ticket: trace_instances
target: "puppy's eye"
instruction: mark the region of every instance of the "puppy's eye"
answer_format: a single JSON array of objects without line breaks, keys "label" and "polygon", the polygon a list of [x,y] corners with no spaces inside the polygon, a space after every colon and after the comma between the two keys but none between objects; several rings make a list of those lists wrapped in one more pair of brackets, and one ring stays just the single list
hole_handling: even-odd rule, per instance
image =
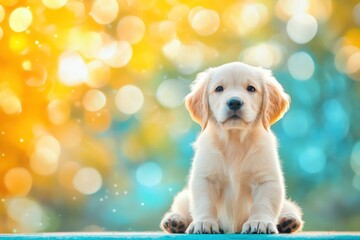
[{"label": "puppy's eye", "polygon": [[256,90],[254,86],[249,85],[247,88],[247,91],[251,92],[255,92]]},{"label": "puppy's eye", "polygon": [[222,92],[224,90],[222,86],[218,86],[217,88],[216,86],[215,92]]}]

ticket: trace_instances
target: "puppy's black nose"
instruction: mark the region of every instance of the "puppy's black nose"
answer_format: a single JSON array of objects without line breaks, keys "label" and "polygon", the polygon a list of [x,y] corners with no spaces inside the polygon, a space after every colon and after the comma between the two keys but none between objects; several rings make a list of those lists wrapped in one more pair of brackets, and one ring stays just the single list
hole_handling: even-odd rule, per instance
[{"label": "puppy's black nose", "polygon": [[238,99],[230,99],[227,103],[227,104],[230,109],[235,111],[240,109],[243,104],[243,102]]}]

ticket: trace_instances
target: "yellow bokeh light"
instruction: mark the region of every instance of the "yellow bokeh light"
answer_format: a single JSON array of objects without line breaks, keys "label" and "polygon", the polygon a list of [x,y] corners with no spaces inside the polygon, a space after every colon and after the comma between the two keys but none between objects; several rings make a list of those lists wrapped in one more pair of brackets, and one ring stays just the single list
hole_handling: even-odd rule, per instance
[{"label": "yellow bokeh light", "polygon": [[328,20],[332,13],[333,8],[332,5],[332,1],[330,0],[324,0],[320,1],[316,0],[310,0],[310,3],[309,14],[313,15],[317,20],[321,22],[326,22],[324,21]]},{"label": "yellow bokeh light", "polygon": [[257,66],[261,66],[267,68],[271,68],[275,67],[281,63],[283,58],[283,54],[281,51],[280,47],[275,44],[265,43],[263,43],[252,47],[246,48],[243,52],[241,56],[241,60],[251,65]]},{"label": "yellow bokeh light", "polygon": [[31,70],[32,65],[31,61],[27,60],[25,61],[23,61],[22,66],[23,69],[27,71],[30,70]]},{"label": "yellow bokeh light", "polygon": [[349,74],[353,74],[359,72],[360,68],[360,51],[357,51],[350,55],[347,61],[347,66],[348,72]]},{"label": "yellow bokeh light", "polygon": [[112,22],[116,19],[119,10],[119,6],[116,0],[95,0],[92,6],[90,14],[91,16],[95,21],[96,22],[100,24],[108,24]]},{"label": "yellow bokeh light", "polygon": [[131,44],[135,44],[141,41],[145,33],[146,28],[144,23],[142,19],[136,16],[126,16],[122,18],[121,19],[117,26],[117,35],[120,40],[124,40],[130,43]]},{"label": "yellow bokeh light", "polygon": [[195,6],[197,7],[193,7],[188,13],[187,19],[190,25],[191,23],[191,22],[193,18],[196,14],[202,10],[206,10],[207,9],[202,6]]},{"label": "yellow bokeh light", "polygon": [[1,4],[0,7],[0,24],[2,22],[5,16],[5,10],[3,6]]},{"label": "yellow bokeh light", "polygon": [[94,194],[95,193],[101,188],[102,184],[102,178],[99,172],[95,168],[85,167],[78,170],[73,179],[73,184],[76,190],[83,194],[88,195]]},{"label": "yellow bokeh light", "polygon": [[167,40],[170,39],[174,38],[176,35],[176,28],[175,24],[171,21],[169,21],[165,20],[165,21],[160,22],[159,27],[159,33],[161,36],[162,37]]},{"label": "yellow bokeh light", "polygon": [[234,32],[241,36],[245,35],[252,31],[258,27],[264,25],[267,21],[269,16],[267,7],[263,4],[259,3],[247,3],[237,2],[225,9],[222,15],[222,19],[225,25],[229,30]]},{"label": "yellow bokeh light", "polygon": [[53,150],[49,148],[36,148],[30,159],[30,165],[32,170],[36,173],[40,175],[48,175],[52,174],[57,170],[58,164],[58,154]]},{"label": "yellow bokeh light", "polygon": [[84,2],[80,1],[71,1],[66,3],[66,8],[73,13],[76,18],[79,22],[82,22],[88,15],[87,10],[85,6]]},{"label": "yellow bokeh light", "polygon": [[38,87],[44,85],[47,79],[48,74],[46,69],[42,64],[34,63],[34,64],[29,61],[24,61],[22,65],[24,70],[25,70],[26,76],[27,79],[25,80],[26,84],[27,85],[31,87]]},{"label": "yellow bokeh light", "polygon": [[4,177],[4,183],[8,191],[14,196],[24,196],[28,194],[31,189],[32,185],[32,178],[29,172],[29,171],[24,168],[19,167],[17,168],[13,168],[11,169],[7,172],[6,173]]},{"label": "yellow bokeh light", "polygon": [[108,83],[111,76],[111,71],[109,67],[103,62],[100,60],[98,60],[97,59],[92,61],[87,65],[89,73],[89,77],[86,82],[87,85],[94,88],[100,88],[104,86]]},{"label": "yellow bokeh light", "polygon": [[[242,10],[241,16],[242,15],[243,22],[247,22],[248,27],[250,28],[254,28],[256,27],[263,22],[264,19],[267,18],[268,12],[266,6],[262,4],[257,4],[253,3],[255,4],[245,4]],[[248,19],[251,19],[251,21],[248,21]]]},{"label": "yellow bokeh light", "polygon": [[39,149],[41,148],[48,149],[52,150],[55,154],[60,155],[61,151],[61,147],[60,144],[56,138],[50,135],[46,135],[41,137],[37,140],[35,148]]},{"label": "yellow bokeh light", "polygon": [[140,110],[143,105],[144,101],[144,97],[142,91],[137,87],[133,85],[126,85],[119,89],[119,90],[116,95],[115,100],[116,105],[119,110],[124,113],[129,115],[135,113]]},{"label": "yellow bokeh light", "polygon": [[77,51],[87,58],[96,58],[98,52],[102,46],[103,44],[103,39],[101,33],[96,32],[92,31],[85,31],[81,29],[77,28],[74,28],[69,31],[67,42],[68,42],[68,48],[72,50]]},{"label": "yellow bokeh light", "polygon": [[5,113],[10,115],[19,113],[23,110],[22,109],[21,103],[18,97],[12,94],[10,94],[1,99],[0,105]]},{"label": "yellow bokeh light", "polygon": [[176,26],[174,22],[173,21],[165,20],[160,22],[152,24],[150,27],[150,33],[153,34],[153,37],[162,41],[162,42],[166,42],[170,41],[176,37]]},{"label": "yellow bokeh light", "polygon": [[279,0],[276,5],[276,13],[279,18],[285,21],[296,14],[307,13],[309,8],[310,4],[308,0],[304,0],[300,1],[296,0]]},{"label": "yellow bokeh light", "polygon": [[47,107],[47,111],[48,117],[51,122],[56,125],[59,125],[63,124],[69,119],[71,110],[69,104],[64,100],[60,99],[51,100]]},{"label": "yellow bokeh light", "polygon": [[111,67],[117,68],[122,67],[128,64],[132,57],[133,53],[131,45],[126,41],[115,41],[106,45],[100,50],[99,57],[102,60],[108,65]]},{"label": "yellow bokeh light", "polygon": [[164,54],[168,59],[174,63],[178,70],[180,72],[184,74],[191,74],[199,70],[203,64],[204,60],[204,56],[203,49],[201,44],[196,44],[186,45],[176,39],[175,39],[165,45],[162,49]]},{"label": "yellow bokeh light", "polygon": [[[352,45],[347,45],[343,47],[342,47],[335,52],[335,65],[338,70],[345,73],[349,74],[349,58],[354,54],[360,51],[360,49]],[[353,70],[354,68],[354,67],[352,63],[351,63]]]},{"label": "yellow bokeh light", "polygon": [[80,38],[78,43],[80,44],[79,51],[82,54],[86,57],[91,58],[96,58],[98,52],[101,48],[103,43],[103,38],[102,40],[101,34],[93,31],[89,32],[87,32],[82,36],[84,37]]},{"label": "yellow bokeh light", "polygon": [[43,4],[47,7],[51,9],[57,9],[63,7],[67,2],[67,0],[42,0]]},{"label": "yellow bokeh light", "polygon": [[94,112],[98,111],[104,107],[106,103],[106,97],[104,93],[98,90],[88,90],[83,97],[82,102],[85,109],[89,111]]},{"label": "yellow bokeh light", "polygon": [[[201,10],[194,12],[192,18],[191,16],[189,20],[192,27],[196,33],[202,36],[209,36],[215,33],[218,29],[220,25],[220,18],[217,12],[213,10],[207,9],[201,9]],[[192,15],[191,11],[190,13],[190,14]]]},{"label": "yellow bokeh light", "polygon": [[28,39],[22,34],[14,34],[10,36],[9,42],[10,48],[14,51],[18,52],[22,52],[28,48],[29,47],[28,43]]},{"label": "yellow bokeh light", "polygon": [[78,53],[71,51],[67,51],[63,53],[62,53],[60,57],[59,58],[59,63],[58,72],[59,80],[66,85],[71,86],[79,85],[80,84],[84,82],[88,79],[88,72],[87,67],[83,59]]},{"label": "yellow bokeh light", "polygon": [[350,45],[356,46],[356,47],[360,48],[360,28],[352,28],[348,30],[345,35],[346,43]]},{"label": "yellow bokeh light", "polygon": [[39,204],[33,200],[23,197],[17,197],[15,198],[10,198],[6,203],[6,208],[7,214],[16,224],[22,232],[35,232],[44,230],[47,224],[42,224],[47,216]]},{"label": "yellow bokeh light", "polygon": [[9,18],[9,24],[11,29],[15,32],[22,32],[28,29],[31,24],[33,19],[32,14],[30,10],[24,7],[19,7],[12,11]]},{"label": "yellow bokeh light", "polygon": [[324,0],[320,1],[316,0],[304,0],[300,1],[296,0],[279,0],[275,7],[275,12],[277,17],[284,21],[288,20],[293,16],[300,14],[310,14],[316,18],[317,20],[322,22],[327,20],[330,16],[332,12],[332,4],[331,0]]},{"label": "yellow bokeh light", "polygon": [[1,26],[0,27],[0,41],[3,37],[3,30]]},{"label": "yellow bokeh light", "polygon": [[190,11],[190,7],[185,4],[177,4],[169,11],[168,15],[168,19],[176,23],[179,23],[186,20],[189,12]]},{"label": "yellow bokeh light", "polygon": [[290,38],[290,39],[299,44],[304,44],[310,41],[314,38],[316,34],[318,29],[318,25],[316,19],[312,16],[308,14],[301,14],[291,17],[289,20],[286,27],[287,33]]}]

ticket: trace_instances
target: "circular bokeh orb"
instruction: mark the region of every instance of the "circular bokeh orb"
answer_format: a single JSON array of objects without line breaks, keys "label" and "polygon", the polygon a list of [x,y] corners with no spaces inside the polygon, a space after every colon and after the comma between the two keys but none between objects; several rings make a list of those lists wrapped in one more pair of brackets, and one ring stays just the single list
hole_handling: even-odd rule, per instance
[{"label": "circular bokeh orb", "polygon": [[323,170],[326,164],[326,158],[325,154],[323,150],[317,147],[312,146],[305,149],[299,156],[299,163],[301,167],[304,171],[308,173],[313,174],[317,173]]},{"label": "circular bokeh orb", "polygon": [[95,193],[101,188],[102,184],[102,178],[99,172],[95,168],[85,167],[78,170],[73,179],[73,184],[76,190],[83,194],[88,195],[94,194]]},{"label": "circular bokeh orb", "polygon": [[94,20],[96,22],[99,24],[109,24],[115,20],[118,15],[119,7],[118,2],[115,0],[95,0],[92,6],[91,10],[90,15]]},{"label": "circular bokeh orb", "polygon": [[118,37],[120,40],[124,40],[130,43],[131,44],[135,44],[141,41],[141,40],[144,36],[146,28],[144,23],[142,19],[136,16],[124,16],[119,22],[117,26],[117,33]]},{"label": "circular bokeh orb", "polygon": [[197,11],[191,19],[191,23],[190,21],[192,27],[196,33],[202,36],[209,36],[215,33],[218,29],[220,25],[220,18],[217,12],[213,10],[207,9],[202,9],[198,11]]},{"label": "circular bokeh orb", "polygon": [[143,105],[144,101],[144,97],[142,92],[137,86],[131,85],[126,85],[119,89],[115,97],[115,102],[118,109],[123,113],[130,115],[135,113],[139,111]]},{"label": "circular bokeh orb", "polygon": [[15,32],[23,32],[27,30],[31,24],[33,19],[33,17],[31,11],[27,8],[23,7],[19,7],[12,11],[9,18],[9,25],[11,29]]},{"label": "circular bokeh orb", "polygon": [[293,78],[297,79],[298,80],[306,80],[310,79],[313,75],[315,70],[315,64],[311,56],[305,52],[296,52],[291,55],[288,60],[287,64],[289,72]]},{"label": "circular bokeh orb", "polygon": [[136,171],[136,178],[139,183],[143,185],[148,187],[152,187],[160,183],[162,179],[162,171],[159,165],[150,161],[139,166]]},{"label": "circular bokeh orb", "polygon": [[302,44],[308,43],[310,41],[314,38],[316,34],[318,29],[318,25],[316,19],[312,16],[308,14],[298,14],[291,17],[287,23],[286,27],[287,33],[291,40],[295,42],[295,43]]},{"label": "circular bokeh orb", "polygon": [[13,168],[6,172],[4,176],[4,183],[6,188],[10,193],[11,195],[16,196],[24,196],[28,194],[31,189],[32,185],[32,177],[27,169],[20,167],[16,167],[18,168]]},{"label": "circular bokeh orb", "polygon": [[101,110],[106,104],[106,98],[105,94],[101,91],[99,90],[93,89],[88,91],[87,91],[83,97],[82,101],[84,108],[88,111],[95,112]]}]

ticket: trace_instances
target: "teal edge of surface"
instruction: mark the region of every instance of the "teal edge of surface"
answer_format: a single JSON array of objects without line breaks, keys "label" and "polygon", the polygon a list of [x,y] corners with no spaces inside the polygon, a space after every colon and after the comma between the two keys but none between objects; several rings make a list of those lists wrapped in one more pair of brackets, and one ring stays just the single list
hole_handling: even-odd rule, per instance
[{"label": "teal edge of surface", "polygon": [[103,240],[110,239],[108,240],[120,239],[139,239],[143,240],[150,239],[163,240],[168,239],[181,240],[179,239],[190,240],[206,239],[217,240],[215,239],[223,240],[233,239],[254,240],[273,240],[278,239],[283,240],[306,239],[304,240],[317,239],[330,239],[351,240],[360,239],[360,234],[328,234],[324,233],[320,234],[303,234],[281,235],[248,235],[232,234],[210,235],[198,235],[194,234],[190,235],[178,234],[143,234],[133,233],[135,234],[127,233],[123,234],[123,233],[95,234],[87,233],[83,234],[79,233],[47,233],[45,234],[6,234],[0,235],[0,239],[9,240],[28,240],[46,240],[50,239],[61,240],[96,240],[98,239]]}]

